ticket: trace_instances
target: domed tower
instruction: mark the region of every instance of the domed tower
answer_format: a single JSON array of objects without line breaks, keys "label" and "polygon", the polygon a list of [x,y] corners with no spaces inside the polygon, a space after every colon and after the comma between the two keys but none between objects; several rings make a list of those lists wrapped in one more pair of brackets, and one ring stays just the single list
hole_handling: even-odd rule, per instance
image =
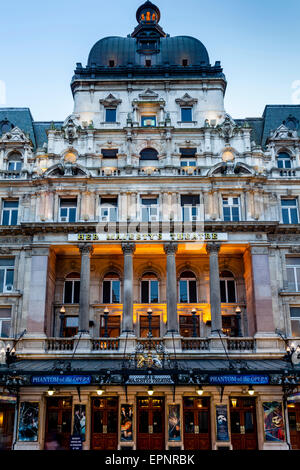
[{"label": "domed tower", "polygon": [[[86,68],[78,63],[70,86],[74,97],[74,113],[79,114],[82,121],[93,121],[94,128],[109,127],[109,122],[106,118],[106,108],[117,110],[110,113],[113,127],[128,127],[131,121],[137,128],[141,122],[141,110],[140,101],[146,100],[147,93],[150,101],[160,100],[162,111],[156,121],[162,124],[168,117],[168,123],[177,128],[180,121],[180,107],[193,108],[192,119],[194,127],[203,127],[206,120],[212,120],[217,123],[224,118],[224,95],[226,88],[226,80],[219,61],[212,66],[206,48],[199,39],[185,35],[172,37],[164,32],[160,24],[161,14],[159,8],[148,0],[136,12],[137,25],[132,33],[126,37],[112,36],[100,39],[91,49]],[[144,98],[140,96],[143,89],[145,90]],[[132,116],[133,109],[138,110]]]}]

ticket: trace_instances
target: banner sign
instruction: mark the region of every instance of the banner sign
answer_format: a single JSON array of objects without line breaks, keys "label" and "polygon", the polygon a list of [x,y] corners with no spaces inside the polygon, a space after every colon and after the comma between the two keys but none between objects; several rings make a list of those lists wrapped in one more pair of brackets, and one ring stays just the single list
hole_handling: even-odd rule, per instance
[{"label": "banner sign", "polygon": [[263,402],[264,419],[265,441],[274,441],[285,442],[285,435],[283,415],[282,402]]},{"label": "banner sign", "polygon": [[91,382],[91,376],[77,375],[46,375],[42,376],[31,376],[31,384],[42,385],[89,385]]},{"label": "banner sign", "polygon": [[0,403],[6,403],[15,404],[17,401],[17,397],[13,396],[5,395],[0,395]]},{"label": "banner sign", "polygon": [[86,427],[86,405],[76,404],[75,403],[74,409],[74,413],[73,432],[73,437],[80,437],[81,441],[83,442],[85,441]]},{"label": "banner sign", "polygon": [[197,232],[185,233],[140,233],[136,232],[132,233],[110,233],[88,233],[68,234],[68,241],[73,242],[84,242],[91,241],[96,242],[119,241],[138,241],[142,242],[161,241],[190,241],[196,242],[217,241],[228,241],[228,233],[202,233]]},{"label": "banner sign", "polygon": [[121,427],[121,441],[124,442],[133,441],[133,405],[124,404],[122,405],[121,406],[121,421],[120,419]]},{"label": "banner sign", "polygon": [[209,376],[209,383],[213,385],[264,385],[269,384],[269,375],[252,375],[232,374],[230,375],[213,375]]},{"label": "banner sign", "polygon": [[228,423],[227,406],[222,405],[217,405],[216,408],[216,413],[217,435],[217,441],[224,442],[228,442],[229,440]]},{"label": "banner sign", "polygon": [[132,385],[138,384],[147,385],[164,385],[173,384],[174,382],[172,379],[170,375],[156,375],[152,376],[146,375],[130,375],[126,383],[127,385],[131,384]]}]

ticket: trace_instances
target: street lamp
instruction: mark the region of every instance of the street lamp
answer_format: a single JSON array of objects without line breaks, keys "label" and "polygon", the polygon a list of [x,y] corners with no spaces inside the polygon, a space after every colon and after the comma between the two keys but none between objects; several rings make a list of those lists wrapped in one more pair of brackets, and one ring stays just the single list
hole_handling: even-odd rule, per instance
[{"label": "street lamp", "polygon": [[148,316],[148,321],[149,325],[148,327],[149,331],[148,332],[148,337],[151,338],[152,338],[152,310],[150,307],[147,312]]},{"label": "street lamp", "polygon": [[243,335],[241,328],[241,308],[238,306],[237,306],[235,311],[236,315],[237,329],[237,337],[242,337]]},{"label": "street lamp", "polygon": [[196,314],[196,310],[197,309],[193,308],[191,313],[192,313],[193,330],[193,335],[191,336],[196,337],[197,337],[197,329],[196,325],[197,319]]},{"label": "street lamp", "polygon": [[60,310],[60,337],[63,337],[64,322],[65,314],[66,311],[64,306],[63,304]]},{"label": "street lamp", "polygon": [[104,336],[106,339],[109,335],[108,334],[108,319],[109,311],[107,307],[104,310]]}]

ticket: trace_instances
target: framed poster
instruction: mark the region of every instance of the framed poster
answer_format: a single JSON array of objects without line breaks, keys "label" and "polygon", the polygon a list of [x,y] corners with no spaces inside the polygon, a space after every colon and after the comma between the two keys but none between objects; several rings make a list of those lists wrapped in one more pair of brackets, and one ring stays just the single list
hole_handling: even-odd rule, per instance
[{"label": "framed poster", "polygon": [[121,441],[124,442],[128,442],[133,440],[133,405],[132,405],[124,404],[126,405],[121,405]]},{"label": "framed poster", "polygon": [[39,411],[39,402],[21,402],[20,407],[20,413],[18,431],[18,440],[20,441],[37,442],[38,440]]},{"label": "framed poster", "polygon": [[180,441],[181,439],[181,432],[180,411],[180,405],[169,405],[168,427],[168,431],[169,441]]},{"label": "framed poster", "polygon": [[283,415],[282,402],[263,402],[264,417],[264,421],[265,441],[278,441],[282,442],[285,441],[285,435]]},{"label": "framed poster", "polygon": [[217,437],[217,441],[224,442],[228,442],[229,440],[228,423],[228,419],[227,406],[225,405],[216,405],[216,415]]},{"label": "framed poster", "polygon": [[73,432],[73,436],[81,437],[82,442],[86,441],[85,440],[86,430],[86,405],[75,404],[74,409],[74,417]]}]

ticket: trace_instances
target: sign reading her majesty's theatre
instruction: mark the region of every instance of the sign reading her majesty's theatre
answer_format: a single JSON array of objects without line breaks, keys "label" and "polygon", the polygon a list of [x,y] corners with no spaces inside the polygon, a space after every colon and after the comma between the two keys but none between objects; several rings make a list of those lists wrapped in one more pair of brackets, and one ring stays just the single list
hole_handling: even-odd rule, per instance
[{"label": "sign reading her majesty's theatre", "polygon": [[191,241],[195,242],[212,241],[228,241],[228,233],[202,233],[197,232],[185,233],[140,233],[136,232],[134,233],[90,233],[68,234],[68,241],[73,242],[83,242],[90,241],[94,242],[113,241],[180,241]]}]

